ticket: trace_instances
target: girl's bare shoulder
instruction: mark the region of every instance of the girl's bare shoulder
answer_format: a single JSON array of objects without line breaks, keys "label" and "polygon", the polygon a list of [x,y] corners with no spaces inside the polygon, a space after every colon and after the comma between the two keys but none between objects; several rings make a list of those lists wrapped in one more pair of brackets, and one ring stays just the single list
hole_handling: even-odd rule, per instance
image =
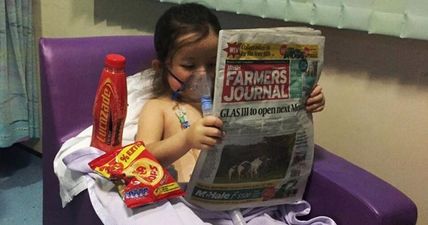
[{"label": "girl's bare shoulder", "polygon": [[144,106],[144,108],[149,109],[160,111],[162,111],[170,107],[176,104],[175,103],[171,98],[160,96],[162,97],[159,97],[147,100],[147,101]]}]

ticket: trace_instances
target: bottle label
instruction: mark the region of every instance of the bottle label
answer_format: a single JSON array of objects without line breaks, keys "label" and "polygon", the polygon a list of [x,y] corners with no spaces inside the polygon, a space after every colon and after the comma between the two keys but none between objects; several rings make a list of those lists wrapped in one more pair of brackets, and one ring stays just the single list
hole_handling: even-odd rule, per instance
[{"label": "bottle label", "polygon": [[95,119],[99,120],[95,123],[96,127],[93,128],[96,130],[96,138],[101,142],[107,144],[111,144],[112,130],[112,117],[110,109],[110,105],[112,100],[113,90],[112,83],[110,79],[106,79],[101,88],[100,93],[100,107],[98,111],[99,113],[98,117]]},{"label": "bottle label", "polygon": [[119,86],[114,80],[107,78],[100,83],[94,105],[94,109],[93,113],[94,119],[91,146],[95,147],[104,151],[109,151],[121,147],[122,141],[122,136],[126,113],[126,102],[121,101],[121,96],[126,98],[126,91],[125,93],[119,88],[127,88]]},{"label": "bottle label", "polygon": [[[91,146],[107,152],[122,147],[122,137],[127,108],[127,94],[126,75],[123,66],[124,62],[116,62],[116,58],[109,54],[106,58],[106,62],[101,74],[98,87],[97,89],[92,113],[93,117],[93,129],[92,133]],[[122,56],[121,61],[125,60]]]}]

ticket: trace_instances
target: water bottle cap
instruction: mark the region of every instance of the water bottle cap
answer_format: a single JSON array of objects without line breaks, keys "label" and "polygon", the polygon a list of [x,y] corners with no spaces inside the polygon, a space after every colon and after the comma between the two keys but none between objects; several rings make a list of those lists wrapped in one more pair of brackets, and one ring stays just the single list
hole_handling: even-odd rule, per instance
[{"label": "water bottle cap", "polygon": [[125,57],[119,54],[108,54],[105,59],[105,65],[114,68],[119,69],[124,68],[126,60]]}]

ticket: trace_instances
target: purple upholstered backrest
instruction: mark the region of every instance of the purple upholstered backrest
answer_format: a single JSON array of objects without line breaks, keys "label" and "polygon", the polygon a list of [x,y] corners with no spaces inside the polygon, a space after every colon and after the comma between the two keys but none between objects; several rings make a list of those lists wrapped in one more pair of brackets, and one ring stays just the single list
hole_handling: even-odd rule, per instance
[{"label": "purple upholstered backrest", "polygon": [[152,36],[124,36],[122,37],[99,37],[77,38],[42,38],[40,41],[40,49],[41,69],[43,86],[43,98],[44,134],[49,134],[47,140],[49,144],[59,144],[50,142],[51,140],[56,142],[59,140],[61,143],[73,136],[89,125],[91,121],[91,111],[96,88],[98,84],[99,76],[102,70],[105,55],[109,53],[118,53],[123,55],[127,58],[126,71],[129,74],[133,74],[141,70],[150,66],[151,61],[154,57],[153,40]]},{"label": "purple upholstered backrest", "polygon": [[[153,44],[153,36],[113,36],[107,37],[63,38],[41,38],[39,44],[42,92],[43,136],[42,134],[43,154],[44,194],[44,224],[59,224],[60,217],[66,217],[67,209],[62,210],[59,195],[58,181],[53,171],[53,159],[64,141],[77,134],[91,124],[91,111],[100,74],[102,70],[105,55],[109,53],[118,53],[123,55],[127,58],[126,71],[128,76],[149,67],[155,56]],[[70,221],[70,224],[77,224],[77,221]],[[83,218],[85,212],[81,212]]]},{"label": "purple upholstered backrest", "polygon": [[[105,55],[112,52],[123,54],[127,59],[126,71],[130,75],[150,66],[151,61],[155,56],[152,36],[113,36],[107,37],[73,38],[41,38],[40,43],[40,59],[42,90],[43,136],[43,222],[47,225],[98,225],[102,224],[95,213],[89,199],[87,192],[83,192],[74,198],[65,208],[61,208],[58,181],[53,171],[53,159],[64,141],[80,132],[91,124],[91,111],[94,98]],[[406,196],[389,184],[343,159],[325,150],[320,146],[316,146],[314,166],[304,198],[312,204],[311,216],[326,215],[335,219],[339,224],[354,225],[415,225],[417,216],[417,210],[415,204]]]}]

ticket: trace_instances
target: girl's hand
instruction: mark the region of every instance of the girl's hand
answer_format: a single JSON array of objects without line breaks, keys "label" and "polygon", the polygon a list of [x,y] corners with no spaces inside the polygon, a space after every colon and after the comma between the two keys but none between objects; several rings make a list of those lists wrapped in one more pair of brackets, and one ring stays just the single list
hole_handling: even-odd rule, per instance
[{"label": "girl's hand", "polygon": [[319,112],[323,110],[325,106],[325,99],[321,86],[317,85],[316,85],[312,91],[309,97],[306,102],[306,109],[307,111],[312,113],[315,112]]},{"label": "girl's hand", "polygon": [[190,127],[185,130],[186,134],[186,142],[189,148],[194,148],[206,150],[221,142],[223,136],[223,132],[221,129],[223,125],[222,120],[217,117],[213,116],[207,116],[200,119],[193,123]]}]

